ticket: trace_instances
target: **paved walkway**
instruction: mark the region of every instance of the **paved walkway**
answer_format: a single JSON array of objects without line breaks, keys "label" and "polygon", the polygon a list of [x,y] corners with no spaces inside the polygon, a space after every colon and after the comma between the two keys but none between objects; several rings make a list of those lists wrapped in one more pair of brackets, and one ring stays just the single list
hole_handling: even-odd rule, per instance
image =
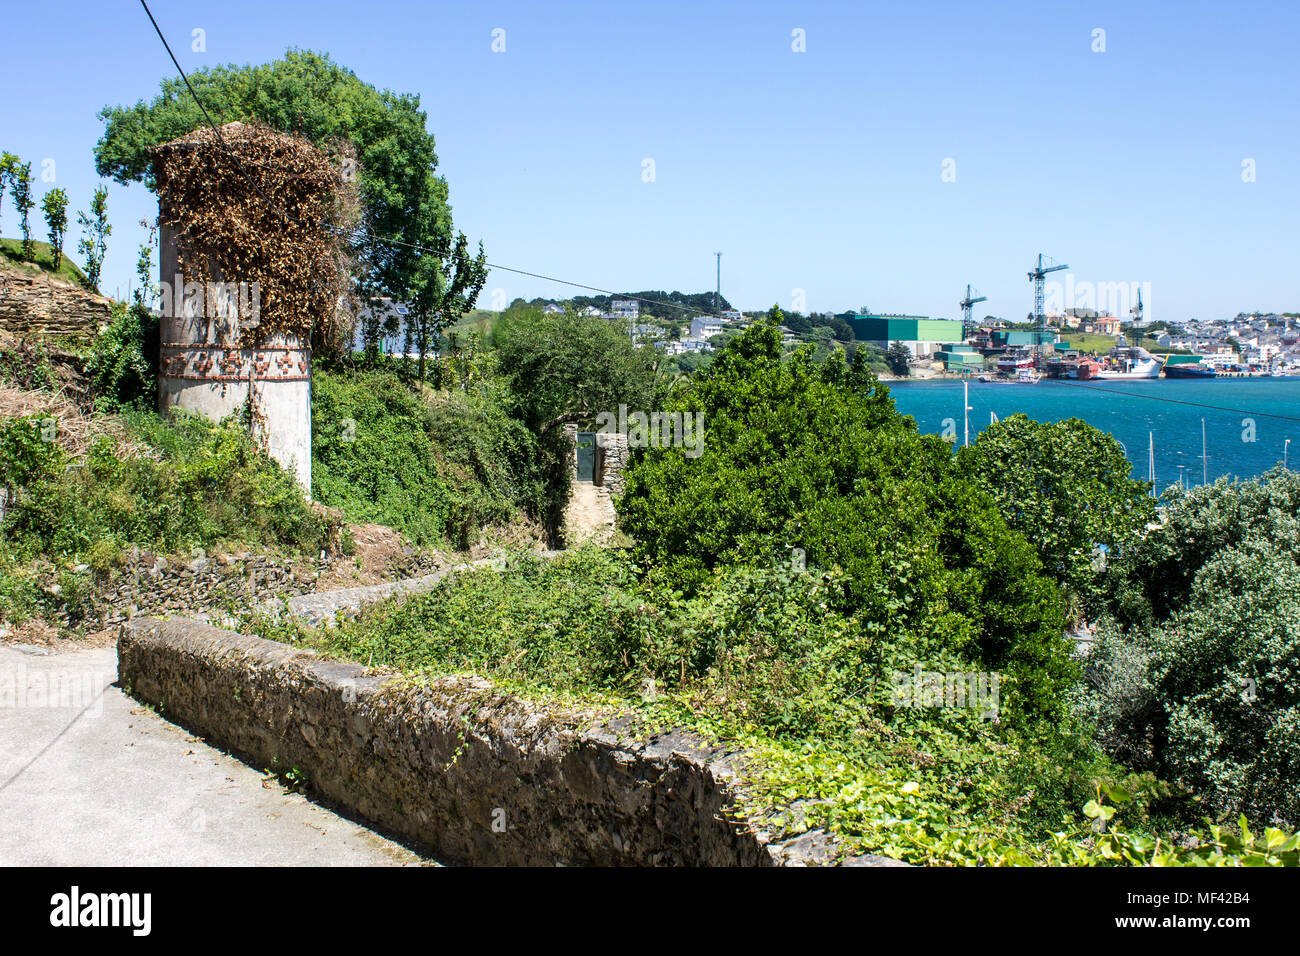
[{"label": "paved walkway", "polygon": [[129,698],[116,686],[116,649],[112,647],[53,652],[45,648],[0,644],[0,865],[416,865],[428,862],[405,848],[285,790],[250,767],[214,749]]}]

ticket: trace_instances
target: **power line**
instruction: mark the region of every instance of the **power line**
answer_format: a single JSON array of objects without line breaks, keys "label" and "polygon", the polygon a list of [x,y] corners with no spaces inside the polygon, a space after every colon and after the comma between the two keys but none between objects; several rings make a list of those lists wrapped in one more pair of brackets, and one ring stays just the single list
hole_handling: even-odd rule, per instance
[{"label": "power line", "polygon": [[1080,383],[1049,382],[1049,384],[1057,385],[1068,388],[1086,388],[1112,394],[1116,394],[1181,405],[1234,413],[1250,416],[1275,418],[1289,421],[1300,422],[1300,417],[1232,408],[1139,393],[1099,386],[1087,385]]},{"label": "power line", "polygon": [[[179,63],[145,0],[140,1],[157,34],[189,92],[196,102],[226,155],[267,204],[276,209],[283,218],[301,226],[301,221],[267,197],[254,180],[243,171],[241,163],[229,149],[203,103],[192,86],[188,77]],[[539,279],[610,296],[620,296],[638,302],[698,313],[704,310],[663,300],[651,299],[625,293],[619,293],[582,283],[575,282],[520,269],[485,262],[486,268]],[[454,251],[434,249],[417,243],[376,235],[367,227],[363,234],[375,242],[404,247],[440,258],[450,258],[468,262],[473,261],[470,257],[457,255]],[[331,224],[330,228],[337,232],[343,232]]]}]

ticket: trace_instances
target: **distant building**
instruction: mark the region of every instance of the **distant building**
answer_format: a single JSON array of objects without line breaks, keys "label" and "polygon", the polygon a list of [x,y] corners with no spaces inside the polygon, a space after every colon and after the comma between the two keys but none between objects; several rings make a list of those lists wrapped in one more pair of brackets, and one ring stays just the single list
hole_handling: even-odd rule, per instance
[{"label": "distant building", "polygon": [[720,334],[723,330],[722,321],[717,317],[707,316],[691,320],[689,336],[692,338],[707,339],[714,335]]},{"label": "distant building", "polygon": [[930,356],[946,345],[956,345],[964,342],[962,321],[936,319],[920,316],[863,314],[850,314],[848,321],[853,330],[855,339],[886,348],[895,343],[902,343],[918,358]]},{"label": "distant building", "polygon": [[611,301],[609,315],[621,318],[629,318],[634,319],[639,316],[639,304],[637,300],[631,299],[621,300],[617,299]]},{"label": "distant building", "polygon": [[545,305],[542,310],[544,314],[550,315],[563,314],[565,310],[562,306],[553,302]]},{"label": "distant building", "polygon": [[371,321],[377,321],[379,325],[379,349],[382,354],[398,356],[403,355],[406,347],[406,336],[409,308],[407,303],[396,301],[388,297],[378,297],[370,300],[367,306],[362,307],[354,335],[353,345],[354,351],[363,351],[365,347],[364,330]]}]

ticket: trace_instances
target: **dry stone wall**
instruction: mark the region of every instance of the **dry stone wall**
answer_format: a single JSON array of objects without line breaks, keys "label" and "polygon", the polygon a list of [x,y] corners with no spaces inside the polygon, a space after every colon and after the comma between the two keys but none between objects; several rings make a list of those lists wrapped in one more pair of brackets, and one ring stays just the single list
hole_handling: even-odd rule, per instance
[{"label": "dry stone wall", "polygon": [[303,774],[311,791],[427,848],[448,862],[505,865],[890,865],[895,862],[875,857],[845,858],[823,832],[789,833],[737,821],[735,769],[744,755],[706,747],[689,735],[671,734],[637,740],[623,722],[538,707],[501,692],[481,679],[458,677],[417,684],[352,664],[328,661],[307,650],[217,629],[193,620],[136,619],[123,626],[118,644],[120,681],[137,698],[161,707],[166,716],[249,759],[254,765]]},{"label": "dry stone wall", "polygon": [[111,301],[107,298],[87,291],[72,283],[43,274],[0,267],[0,329],[19,335],[36,333],[65,334],[80,332],[94,334],[101,325],[109,321]]}]

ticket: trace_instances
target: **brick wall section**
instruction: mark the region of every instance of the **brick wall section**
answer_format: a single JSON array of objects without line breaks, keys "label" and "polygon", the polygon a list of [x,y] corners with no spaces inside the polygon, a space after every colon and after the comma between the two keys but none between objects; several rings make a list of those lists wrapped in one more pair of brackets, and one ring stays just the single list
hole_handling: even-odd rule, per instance
[{"label": "brick wall section", "polygon": [[59,334],[82,332],[93,334],[109,320],[111,300],[87,291],[72,283],[45,275],[0,267],[0,329],[20,335],[36,332]]},{"label": "brick wall section", "polygon": [[811,864],[890,865],[876,857],[837,859],[834,844],[822,833],[771,833],[736,823],[732,767],[738,755],[706,748],[689,736],[669,734],[645,742],[625,737],[618,722],[540,708],[503,693],[478,678],[448,678],[419,686],[348,663],[328,662],[311,652],[185,620],[134,619],[123,627],[118,644],[120,681],[137,698],[161,706],[164,715],[265,767],[302,770],[312,790],[371,821],[426,846],[446,861],[498,865],[806,865]]}]

